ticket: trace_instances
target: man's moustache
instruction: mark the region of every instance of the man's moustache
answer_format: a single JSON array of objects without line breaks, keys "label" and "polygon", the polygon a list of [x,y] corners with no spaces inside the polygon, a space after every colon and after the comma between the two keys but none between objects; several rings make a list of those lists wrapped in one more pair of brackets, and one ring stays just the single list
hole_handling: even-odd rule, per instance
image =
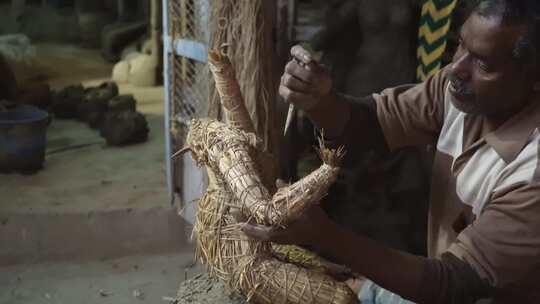
[{"label": "man's moustache", "polygon": [[450,82],[453,88],[453,89],[457,94],[466,96],[467,95],[473,95],[474,93],[471,85],[455,76],[450,74],[449,76]]}]

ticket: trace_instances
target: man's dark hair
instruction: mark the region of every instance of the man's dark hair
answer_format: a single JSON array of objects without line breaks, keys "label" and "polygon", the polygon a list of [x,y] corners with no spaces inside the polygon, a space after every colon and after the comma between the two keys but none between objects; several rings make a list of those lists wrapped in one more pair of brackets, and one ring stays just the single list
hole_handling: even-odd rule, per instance
[{"label": "man's dark hair", "polygon": [[473,12],[484,17],[495,17],[500,18],[502,23],[506,25],[522,25],[526,26],[526,31],[524,35],[519,38],[512,54],[518,63],[526,65],[535,65],[540,63],[540,0],[477,0],[473,2]]}]

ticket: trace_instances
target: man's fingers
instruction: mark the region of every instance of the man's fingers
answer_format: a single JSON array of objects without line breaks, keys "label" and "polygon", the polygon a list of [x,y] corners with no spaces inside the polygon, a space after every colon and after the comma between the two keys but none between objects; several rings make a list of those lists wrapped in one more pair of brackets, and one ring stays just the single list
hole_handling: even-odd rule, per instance
[{"label": "man's fingers", "polygon": [[281,188],[288,186],[289,186],[289,184],[283,180],[278,178],[278,180],[277,178],[275,184],[278,189]]},{"label": "man's fingers", "polygon": [[305,110],[310,110],[316,102],[314,95],[299,92],[295,92],[283,85],[279,86],[279,93],[287,102],[292,103],[296,105]]},{"label": "man's fingers", "polygon": [[242,226],[242,230],[248,237],[262,241],[268,241],[266,242],[273,241],[273,240],[275,236],[275,232],[274,228],[255,224],[251,224],[247,223],[246,224]]},{"label": "man's fingers", "polygon": [[366,282],[366,279],[364,278],[351,278],[345,281],[345,282],[354,293],[357,294],[359,293],[363,286]]},{"label": "man's fingers", "polygon": [[296,45],[291,48],[291,55],[298,60],[304,63],[304,64],[308,64],[312,62],[314,60],[313,59],[310,53],[301,46],[300,45]]},{"label": "man's fingers", "polygon": [[289,88],[290,90],[308,94],[313,93],[313,87],[291,75],[292,74],[285,73],[282,77],[282,84]]},{"label": "man's fingers", "polygon": [[235,208],[237,209],[233,209],[230,213],[233,218],[234,218],[237,223],[241,223],[249,221],[248,220],[248,219],[242,212],[239,208]]},{"label": "man's fingers", "polygon": [[289,239],[287,233],[283,229],[254,224],[247,223],[242,226],[241,230],[250,238],[266,242],[271,242],[281,244],[288,244],[290,240]]},{"label": "man's fingers", "polygon": [[302,66],[293,60],[288,63],[285,68],[285,72],[308,84],[315,84],[315,74],[312,68],[308,69]]}]

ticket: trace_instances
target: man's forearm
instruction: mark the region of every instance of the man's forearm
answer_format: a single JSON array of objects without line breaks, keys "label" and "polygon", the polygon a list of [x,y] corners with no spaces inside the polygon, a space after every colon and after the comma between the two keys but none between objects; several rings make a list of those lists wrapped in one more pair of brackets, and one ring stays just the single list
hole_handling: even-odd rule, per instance
[{"label": "man's forearm", "polygon": [[352,271],[362,274],[381,286],[407,299],[417,303],[446,303],[457,304],[476,303],[477,300],[490,297],[493,293],[493,288],[486,281],[481,279],[475,271],[466,263],[449,253],[443,254],[441,259],[430,259],[398,251],[384,246],[372,240],[355,234],[340,227],[334,223],[327,225],[317,249],[327,256],[333,257],[335,261],[348,266]]},{"label": "man's forearm", "polygon": [[339,94],[334,94],[325,101],[312,110],[308,114],[318,129],[324,131],[324,136],[330,146],[335,147],[340,146],[344,146],[350,158],[369,150],[375,150],[383,154],[389,152],[383,132],[378,120],[377,113],[377,108],[374,99],[370,96],[360,98]]},{"label": "man's forearm", "polygon": [[337,224],[331,223],[325,231],[318,249],[324,254],[332,257],[338,262],[348,266],[353,271],[362,274],[387,289],[413,301],[418,301],[418,293],[426,263],[425,258],[419,257],[388,248],[374,241],[341,228]]},{"label": "man's forearm", "polygon": [[307,112],[308,115],[317,128],[324,131],[325,137],[332,138],[339,137],[343,132],[351,117],[351,110],[349,104],[339,101],[338,96],[332,92],[322,101],[317,104],[314,108]]}]

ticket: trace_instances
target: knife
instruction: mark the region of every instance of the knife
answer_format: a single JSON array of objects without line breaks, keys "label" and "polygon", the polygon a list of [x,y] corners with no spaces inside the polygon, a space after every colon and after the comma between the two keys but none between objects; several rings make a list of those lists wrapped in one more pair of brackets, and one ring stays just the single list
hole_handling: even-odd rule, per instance
[{"label": "knife", "polygon": [[[293,59],[301,66],[305,68],[312,63],[318,63],[322,56],[322,52],[314,55],[307,49],[311,49],[307,46],[302,46],[302,48],[307,51],[310,55],[299,56],[293,55]],[[296,106],[292,103],[289,104],[288,112],[285,124],[284,131],[283,135],[286,136],[288,131],[289,130],[296,112]],[[300,48],[301,46],[294,46],[291,51],[292,54],[297,54],[300,52],[295,52],[295,48]],[[314,58],[314,56],[317,57],[318,58]]]}]

